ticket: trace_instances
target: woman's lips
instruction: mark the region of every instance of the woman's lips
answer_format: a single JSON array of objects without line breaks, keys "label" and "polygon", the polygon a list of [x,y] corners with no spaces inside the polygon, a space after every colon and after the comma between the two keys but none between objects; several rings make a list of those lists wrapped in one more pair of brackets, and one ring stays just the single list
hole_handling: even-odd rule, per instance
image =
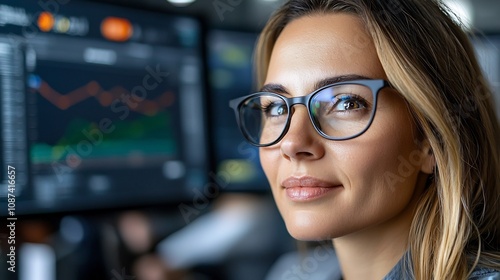
[{"label": "woman's lips", "polygon": [[325,195],[331,191],[337,188],[341,187],[341,185],[327,182],[317,179],[313,177],[306,176],[304,177],[290,177],[283,181],[281,185],[285,190],[287,195],[291,200],[296,201],[307,201],[321,197]]},{"label": "woman's lips", "polygon": [[286,193],[289,198],[294,201],[306,201],[318,198],[335,189],[334,187],[329,188],[311,187],[292,187],[290,188],[286,188]]}]

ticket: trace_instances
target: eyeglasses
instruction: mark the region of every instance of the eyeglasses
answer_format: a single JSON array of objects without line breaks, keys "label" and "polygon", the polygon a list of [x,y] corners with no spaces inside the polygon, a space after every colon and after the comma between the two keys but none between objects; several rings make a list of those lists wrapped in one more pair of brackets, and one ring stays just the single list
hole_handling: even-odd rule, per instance
[{"label": "eyeglasses", "polygon": [[259,147],[271,146],[280,141],[288,131],[292,114],[292,106],[299,104],[305,105],[310,119],[317,132],[323,137],[330,140],[348,140],[356,137],[368,130],[374,118],[377,105],[377,96],[381,89],[390,85],[386,80],[354,80],[331,84],[323,87],[305,96],[287,98],[279,94],[268,92],[259,92],[235,99],[230,101],[229,105],[235,112],[238,125],[243,135],[249,143]]}]

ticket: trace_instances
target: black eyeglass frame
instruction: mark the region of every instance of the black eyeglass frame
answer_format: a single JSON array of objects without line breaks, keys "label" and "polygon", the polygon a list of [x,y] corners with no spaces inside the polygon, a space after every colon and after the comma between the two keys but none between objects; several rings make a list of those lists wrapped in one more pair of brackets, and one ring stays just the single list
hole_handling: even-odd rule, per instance
[{"label": "black eyeglass frame", "polygon": [[[335,83],[324,86],[304,96],[288,98],[276,93],[270,92],[258,92],[231,100],[229,102],[229,106],[234,110],[238,126],[245,139],[251,144],[258,147],[266,147],[271,146],[281,141],[288,131],[290,125],[292,114],[292,108],[294,105],[301,104],[307,107],[309,118],[315,129],[321,136],[329,140],[340,141],[352,139],[361,135],[367,131],[371,125],[375,116],[378,100],[378,94],[384,87],[392,87],[388,81],[380,79],[365,79],[363,80],[352,80]],[[311,113],[310,102],[315,95],[324,89],[340,85],[361,85],[370,88],[373,95],[373,107],[368,124],[362,131],[354,135],[346,137],[332,137],[326,134],[319,129]],[[285,126],[277,139],[267,144],[259,144],[252,141],[245,131],[244,123],[242,123],[241,118],[242,113],[241,108],[242,104],[247,100],[261,95],[270,95],[285,101],[287,107],[288,113]]]}]

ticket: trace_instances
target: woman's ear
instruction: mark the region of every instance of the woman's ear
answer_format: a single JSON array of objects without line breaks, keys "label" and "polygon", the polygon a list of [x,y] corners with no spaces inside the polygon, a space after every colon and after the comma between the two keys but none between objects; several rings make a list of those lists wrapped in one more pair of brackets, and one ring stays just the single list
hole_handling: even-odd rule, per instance
[{"label": "woman's ear", "polygon": [[434,173],[435,164],[436,164],[434,155],[430,143],[427,138],[420,143],[421,147],[420,147],[422,154],[422,160],[420,169],[422,173],[430,174]]}]

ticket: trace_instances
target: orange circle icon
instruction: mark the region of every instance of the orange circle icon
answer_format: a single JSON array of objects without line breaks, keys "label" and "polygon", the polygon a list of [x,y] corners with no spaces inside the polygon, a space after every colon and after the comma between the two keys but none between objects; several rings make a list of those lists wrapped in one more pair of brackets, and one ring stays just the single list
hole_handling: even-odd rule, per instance
[{"label": "orange circle icon", "polygon": [[51,13],[47,12],[41,12],[39,16],[37,22],[39,29],[44,32],[48,32],[53,29],[54,23],[54,18]]},{"label": "orange circle icon", "polygon": [[133,32],[133,28],[131,23],[127,19],[114,17],[106,17],[101,24],[101,32],[104,37],[109,40],[122,42],[128,40],[132,36]]}]

